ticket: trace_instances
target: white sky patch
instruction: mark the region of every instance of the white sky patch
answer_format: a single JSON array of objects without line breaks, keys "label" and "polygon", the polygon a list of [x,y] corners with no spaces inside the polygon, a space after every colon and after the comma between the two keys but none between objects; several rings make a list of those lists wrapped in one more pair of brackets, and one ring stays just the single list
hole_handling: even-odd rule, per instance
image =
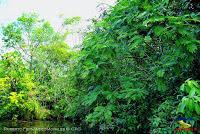
[{"label": "white sky patch", "polygon": [[[100,3],[106,3],[112,5],[115,3],[115,0],[2,0],[5,2],[4,3],[0,5],[0,24],[5,24],[9,22],[13,21],[24,13],[30,12],[34,12],[38,13],[40,17],[45,19],[46,20],[50,21],[50,22],[54,28],[58,29],[59,28],[61,23],[61,19],[58,17],[62,14],[64,15],[63,16],[69,18],[67,17],[79,16],[82,18],[83,22],[81,27],[84,27],[88,24],[85,21],[98,15],[99,14],[96,7]],[[0,44],[2,44],[1,40]]]},{"label": "white sky patch", "polygon": [[35,12],[39,13],[40,16],[50,21],[55,21],[56,17],[63,13],[65,16],[69,17],[76,16],[80,16],[84,19],[87,19],[93,17],[98,14],[96,7],[98,4],[99,3],[103,2],[112,4],[114,0],[19,0],[7,0],[6,3],[1,5],[0,7],[0,11],[1,15],[0,16],[0,22],[4,21],[3,22],[15,19],[16,18],[22,14],[24,12]]}]

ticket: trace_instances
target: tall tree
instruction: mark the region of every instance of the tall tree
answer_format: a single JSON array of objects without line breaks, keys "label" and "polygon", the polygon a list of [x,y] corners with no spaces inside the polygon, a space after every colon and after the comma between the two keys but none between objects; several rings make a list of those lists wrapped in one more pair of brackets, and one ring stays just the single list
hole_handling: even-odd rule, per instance
[{"label": "tall tree", "polygon": [[36,49],[40,46],[43,45],[47,45],[52,44],[56,42],[62,42],[65,38],[66,34],[63,35],[55,31],[48,21],[46,21],[39,19],[38,15],[34,13],[30,13],[32,14],[24,14],[15,21],[6,25],[2,27],[3,38],[2,38],[4,42],[6,48],[10,48],[21,53],[23,57],[23,59],[29,63],[30,65],[30,70],[33,70],[33,65],[35,54]]}]

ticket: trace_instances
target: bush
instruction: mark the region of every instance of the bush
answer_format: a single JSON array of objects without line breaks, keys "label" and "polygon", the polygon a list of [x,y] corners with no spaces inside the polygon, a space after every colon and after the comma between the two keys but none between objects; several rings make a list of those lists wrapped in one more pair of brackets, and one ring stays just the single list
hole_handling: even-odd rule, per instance
[{"label": "bush", "polygon": [[38,84],[33,81],[34,77],[32,73],[26,67],[23,63],[20,57],[19,53],[15,52],[11,53],[4,54],[1,58],[0,67],[1,68],[0,75],[0,97],[2,98],[0,103],[1,107],[0,112],[0,119],[42,119],[47,118],[49,114],[48,110],[41,106],[37,99],[38,92],[36,89],[38,85]]},{"label": "bush", "polygon": [[[194,63],[199,63],[199,20],[199,3],[194,4],[193,1],[186,1],[182,0],[178,2],[174,0],[170,1],[156,0],[147,0],[143,1],[137,0],[118,0],[117,5],[110,9],[103,17],[101,21],[95,23],[94,30],[85,37],[83,48],[80,53],[79,62],[75,69],[76,88],[86,92],[84,99],[82,104],[85,108],[86,121],[93,127],[110,126],[115,128],[115,131],[130,131],[140,133],[145,133],[157,129],[160,133],[164,130],[173,132],[173,130],[168,122],[172,120],[175,115],[174,111],[177,107],[180,100],[175,97],[179,95],[179,86],[187,79],[191,77],[195,79],[199,79],[199,71],[193,72],[194,68]],[[160,127],[158,119],[165,125]],[[169,112],[160,111],[161,107]],[[154,117],[158,114],[159,117]],[[167,119],[161,119],[167,117]]]}]

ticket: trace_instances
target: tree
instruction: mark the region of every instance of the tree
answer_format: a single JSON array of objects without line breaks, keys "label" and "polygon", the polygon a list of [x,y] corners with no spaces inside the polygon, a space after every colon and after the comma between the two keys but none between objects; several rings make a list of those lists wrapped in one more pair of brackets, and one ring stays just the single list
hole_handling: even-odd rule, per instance
[{"label": "tree", "polygon": [[62,34],[56,32],[50,24],[49,22],[42,20],[40,20],[37,14],[33,13],[29,14],[24,14],[15,21],[6,25],[2,27],[3,35],[3,39],[5,46],[5,47],[13,49],[21,53],[23,57],[23,59],[29,63],[30,65],[30,70],[33,70],[33,65],[35,54],[36,49],[40,46],[43,45],[47,45],[52,44],[56,42],[62,42],[65,38],[66,35],[62,35]]},{"label": "tree", "polygon": [[[19,106],[17,103],[17,108],[11,111],[17,115],[21,115],[19,113],[24,113],[23,107],[27,107],[27,116],[31,116],[26,118],[23,114],[21,118],[43,119],[49,117],[49,111],[50,110],[57,111],[57,116],[63,117],[66,112],[57,107],[66,103],[59,104],[64,101],[72,97],[67,93],[75,91],[72,95],[76,95],[76,91],[73,89],[71,89],[69,82],[69,78],[70,78],[68,73],[72,64],[72,57],[77,53],[71,49],[65,42],[65,38],[68,33],[65,29],[65,25],[69,25],[77,21],[78,17],[74,19],[75,18],[68,19],[66,23],[62,25],[63,31],[56,32],[50,24],[49,22],[42,20],[35,14],[24,14],[13,22],[3,27],[3,40],[5,44],[5,47],[18,54],[17,56],[14,55],[10,57],[18,57],[14,60],[8,62],[12,67],[12,74],[15,69],[17,74],[14,79],[14,84],[10,87],[15,89],[13,94],[8,87],[7,92],[3,96],[7,99],[2,101],[8,102],[10,96],[10,92],[12,93],[11,98],[20,98],[17,94],[23,94],[24,98],[20,99]],[[6,102],[1,112],[0,116],[5,117],[4,114],[9,110],[16,106]],[[15,88],[19,81],[21,77],[28,80],[23,83],[24,87],[19,87]],[[3,67],[6,65],[2,63],[2,67],[0,64],[0,71],[3,69],[2,73],[7,72],[3,70],[5,70],[9,70],[9,66]],[[36,84],[33,91],[25,91],[30,88],[28,86]],[[3,75],[2,82],[9,83],[10,79],[8,80]],[[23,75],[24,72],[30,74],[30,79],[28,75]],[[72,105],[68,102],[66,107]],[[15,63],[17,60],[21,66]],[[15,115],[9,114],[7,115],[11,117]],[[6,62],[8,60],[2,60],[2,62]],[[19,80],[15,83],[15,79]],[[32,93],[31,97],[28,96]],[[28,73],[27,70],[31,70]],[[46,108],[50,108],[47,111]],[[23,69],[20,67],[23,66]],[[6,106],[9,105],[9,108]],[[4,57],[5,55],[1,55]]]}]

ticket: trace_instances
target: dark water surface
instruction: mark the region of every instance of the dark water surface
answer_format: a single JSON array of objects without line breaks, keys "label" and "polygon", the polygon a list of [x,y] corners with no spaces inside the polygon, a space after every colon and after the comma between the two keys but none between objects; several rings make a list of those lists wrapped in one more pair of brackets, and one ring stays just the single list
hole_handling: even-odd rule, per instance
[{"label": "dark water surface", "polygon": [[81,133],[81,128],[76,126],[69,122],[65,121],[0,121],[0,134],[76,134]]}]

